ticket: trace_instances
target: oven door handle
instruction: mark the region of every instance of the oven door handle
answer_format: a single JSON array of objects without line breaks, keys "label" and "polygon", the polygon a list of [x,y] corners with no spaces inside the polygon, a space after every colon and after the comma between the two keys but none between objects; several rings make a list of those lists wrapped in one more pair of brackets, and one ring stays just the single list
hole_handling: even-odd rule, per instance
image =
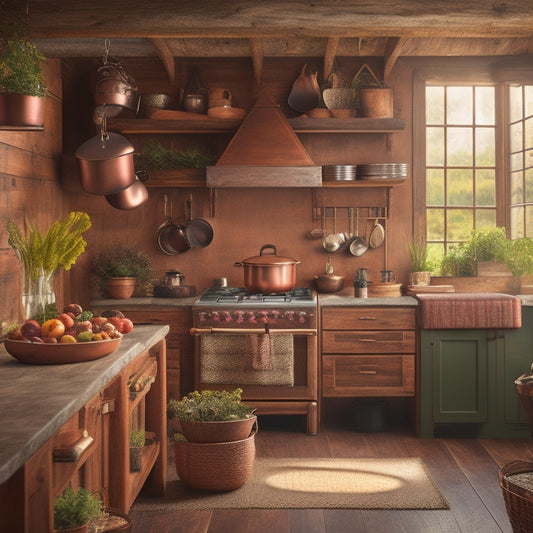
[{"label": "oven door handle", "polygon": [[[267,332],[264,328],[193,328],[190,329],[190,334],[196,336],[203,334],[214,333],[237,334],[251,335],[252,334],[266,334]],[[269,329],[268,334],[273,335],[289,334],[292,335],[306,335],[308,336],[317,335],[317,329]]]}]

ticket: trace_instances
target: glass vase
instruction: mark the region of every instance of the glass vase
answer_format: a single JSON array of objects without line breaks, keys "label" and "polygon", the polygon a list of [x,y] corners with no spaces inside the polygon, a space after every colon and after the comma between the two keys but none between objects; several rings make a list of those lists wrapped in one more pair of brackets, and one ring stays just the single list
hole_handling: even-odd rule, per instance
[{"label": "glass vase", "polygon": [[56,300],[53,288],[53,272],[49,272],[42,269],[36,275],[31,273],[24,267],[23,287],[22,302],[25,319],[43,319],[46,307],[50,305],[54,305]]}]

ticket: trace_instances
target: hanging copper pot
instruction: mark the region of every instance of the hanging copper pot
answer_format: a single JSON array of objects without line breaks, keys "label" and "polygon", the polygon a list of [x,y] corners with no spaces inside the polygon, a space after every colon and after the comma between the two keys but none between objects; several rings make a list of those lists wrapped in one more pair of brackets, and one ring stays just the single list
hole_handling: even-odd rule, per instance
[{"label": "hanging copper pot", "polygon": [[95,194],[108,195],[118,192],[133,184],[135,180],[135,173],[133,156],[134,146],[124,137],[115,133],[109,133],[104,131],[84,143],[76,150],[75,155],[78,159],[81,185],[84,191]]},{"label": "hanging copper pot", "polygon": [[148,190],[142,181],[137,176],[133,183],[133,184],[114,194],[106,195],[106,199],[110,205],[118,209],[125,210],[133,209],[144,203],[148,198]]},{"label": "hanging copper pot", "polygon": [[135,80],[127,74],[116,58],[108,57],[104,57],[104,64],[97,70],[97,80],[95,94],[95,105],[118,105],[135,111],[137,103],[137,88]]}]

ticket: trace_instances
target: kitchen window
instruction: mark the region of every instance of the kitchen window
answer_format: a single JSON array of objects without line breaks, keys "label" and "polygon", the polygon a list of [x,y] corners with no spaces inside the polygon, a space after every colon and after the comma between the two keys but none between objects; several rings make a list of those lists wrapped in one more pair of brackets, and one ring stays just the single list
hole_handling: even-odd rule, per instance
[{"label": "kitchen window", "polygon": [[507,227],[510,237],[533,236],[533,86],[492,81],[486,72],[480,71],[478,80],[474,72],[454,78],[454,73],[445,73],[440,77],[432,75],[426,79],[418,73],[414,81],[414,209],[413,215],[414,239],[424,239],[428,244],[430,259],[436,262],[452,247],[467,238],[473,229],[501,226]]}]

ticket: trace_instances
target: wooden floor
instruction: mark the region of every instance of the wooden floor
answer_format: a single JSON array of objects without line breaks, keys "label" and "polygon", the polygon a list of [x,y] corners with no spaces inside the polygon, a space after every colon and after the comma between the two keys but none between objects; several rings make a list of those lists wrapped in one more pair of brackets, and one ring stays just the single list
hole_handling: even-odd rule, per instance
[{"label": "wooden floor", "polygon": [[[499,466],[516,459],[533,461],[533,440],[473,439],[448,438],[418,439],[408,424],[387,424],[385,431],[377,433],[363,433],[355,431],[352,423],[335,421],[325,424],[318,436],[306,436],[303,417],[264,417],[260,422],[260,428],[256,438],[257,457],[422,457],[429,471],[450,504],[450,510],[424,511],[352,510],[312,509],[248,510],[236,509],[205,511],[155,512],[129,512],[134,522],[132,533],[161,533],[170,532],[205,533],[360,533],[420,533],[455,532],[474,533],[512,532],[498,480]],[[169,460],[174,454],[169,449]],[[169,468],[175,468],[170,461]]]}]

